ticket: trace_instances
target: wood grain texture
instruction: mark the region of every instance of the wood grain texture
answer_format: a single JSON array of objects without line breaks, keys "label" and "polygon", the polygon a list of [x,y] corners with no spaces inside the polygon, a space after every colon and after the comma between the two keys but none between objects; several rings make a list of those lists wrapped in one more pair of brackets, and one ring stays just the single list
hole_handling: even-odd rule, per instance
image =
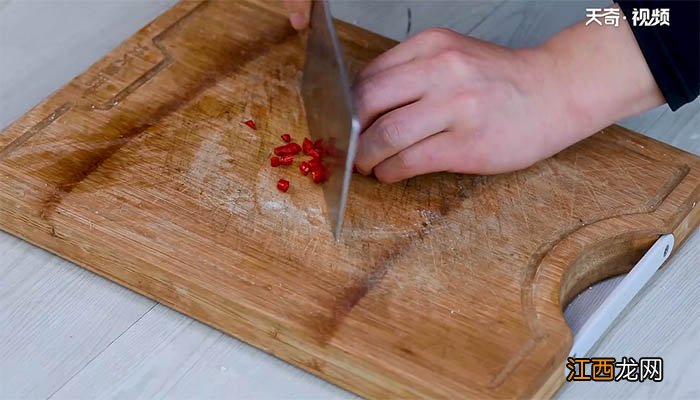
[{"label": "wood grain texture", "polygon": [[[639,254],[655,235],[696,224],[698,189],[697,158],[615,127],[527,171],[508,176],[477,178],[437,175],[387,187],[362,178],[354,186],[349,235],[341,245],[334,244],[315,204],[322,204],[319,191],[309,187],[282,198],[274,189],[275,172],[265,167],[267,153],[282,130],[304,133],[304,124],[295,89],[302,55],[300,43],[277,10],[267,12],[254,3],[240,3],[234,10],[229,3],[182,3],[20,120],[1,136],[0,224],[6,229],[361,394],[512,396],[533,394],[563,356],[571,338],[561,315],[562,302],[579,286],[613,272],[592,267]],[[356,68],[392,43],[343,25],[348,53]],[[250,132],[239,122],[251,115],[260,123],[260,132]],[[245,28],[235,32],[218,28],[224,19]],[[576,261],[588,268],[582,273],[566,269]]]}]

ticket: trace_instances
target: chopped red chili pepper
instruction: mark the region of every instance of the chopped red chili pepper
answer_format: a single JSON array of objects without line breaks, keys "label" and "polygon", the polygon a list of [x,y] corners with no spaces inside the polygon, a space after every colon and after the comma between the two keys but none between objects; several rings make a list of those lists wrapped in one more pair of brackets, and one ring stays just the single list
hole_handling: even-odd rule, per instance
[{"label": "chopped red chili pepper", "polygon": [[312,158],[312,159],[308,161],[309,165],[312,167],[316,166],[321,165],[321,159],[319,158]]},{"label": "chopped red chili pepper", "polygon": [[257,130],[257,128],[255,123],[251,118],[250,120],[244,121],[244,124],[251,128],[251,129],[256,130]]},{"label": "chopped red chili pepper", "polygon": [[303,160],[300,164],[300,167],[299,167],[302,174],[302,175],[307,176],[311,169],[311,165],[308,162],[304,161]]},{"label": "chopped red chili pepper", "polygon": [[317,184],[323,183],[328,178],[326,170],[324,166],[319,164],[320,165],[312,166],[310,171],[313,182]]},{"label": "chopped red chili pepper", "polygon": [[314,148],[313,143],[310,139],[306,138],[303,139],[302,148],[304,152],[304,153],[308,155],[309,154],[308,152]]},{"label": "chopped red chili pepper", "polygon": [[290,182],[284,179],[280,179],[279,181],[278,179],[277,186],[278,190],[282,191],[283,192],[287,192],[289,188],[290,184]]},{"label": "chopped red chili pepper", "polygon": [[[310,174],[313,183],[320,184],[328,180],[329,176],[329,171],[323,163],[323,157],[325,150],[322,139],[318,139],[315,143],[308,138],[304,138],[302,144],[292,143],[292,138],[290,134],[282,134],[281,138],[286,144],[275,148],[274,151],[275,156],[271,157],[270,162],[273,167],[293,164],[295,155],[303,151],[307,155],[311,156],[311,160],[301,161],[299,168],[302,175],[306,176]],[[289,189],[290,183],[284,179],[280,179],[277,183],[277,187],[280,191],[285,192]]]},{"label": "chopped red chili pepper", "polygon": [[279,163],[280,161],[280,165],[290,165],[292,164],[294,160],[294,156],[290,154],[291,155],[287,155],[280,157]]},{"label": "chopped red chili pepper", "polygon": [[321,158],[322,156],[322,152],[314,148],[311,148],[305,153],[313,158]]},{"label": "chopped red chili pepper", "polygon": [[275,155],[279,156],[292,155],[298,154],[303,149],[296,143],[288,143],[290,144],[283,145],[276,148],[274,150]]}]

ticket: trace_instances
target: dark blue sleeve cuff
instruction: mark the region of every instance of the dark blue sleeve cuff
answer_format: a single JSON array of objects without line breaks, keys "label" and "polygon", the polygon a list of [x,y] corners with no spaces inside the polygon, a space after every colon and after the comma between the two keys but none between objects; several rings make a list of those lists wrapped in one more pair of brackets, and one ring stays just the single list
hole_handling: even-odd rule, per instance
[{"label": "dark blue sleeve cuff", "polygon": [[[622,0],[617,2],[625,16],[634,34],[638,44],[655,79],[670,108],[674,111],[697,98],[700,92],[700,1],[696,0],[677,1],[641,0]],[[633,10],[646,8],[651,10],[665,8],[669,9],[669,25],[659,26],[633,26]]]}]

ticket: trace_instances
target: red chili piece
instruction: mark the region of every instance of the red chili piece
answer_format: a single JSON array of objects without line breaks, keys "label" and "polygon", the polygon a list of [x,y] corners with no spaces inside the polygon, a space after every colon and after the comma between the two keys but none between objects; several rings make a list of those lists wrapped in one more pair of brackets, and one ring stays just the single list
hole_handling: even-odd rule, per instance
[{"label": "red chili piece", "polygon": [[288,143],[290,144],[283,145],[276,148],[274,150],[275,155],[279,156],[294,155],[299,153],[303,149],[296,143]]},{"label": "red chili piece", "polygon": [[325,167],[322,166],[324,165],[318,165],[311,167],[311,171],[310,171],[312,179],[314,183],[318,184],[322,183],[327,180],[328,176]]},{"label": "red chili piece", "polygon": [[311,148],[305,153],[313,158],[321,158],[322,156],[322,152],[314,148]]},{"label": "red chili piece", "polygon": [[280,179],[277,183],[277,188],[282,192],[287,192],[289,188],[290,184],[290,182],[284,179]]},{"label": "red chili piece", "polygon": [[274,156],[270,159],[270,163],[272,167],[278,167],[280,164],[280,158],[276,156]]},{"label": "red chili piece", "polygon": [[292,139],[291,138],[290,134],[284,134],[280,136],[282,137],[281,138],[284,142],[289,143],[290,143]]},{"label": "red chili piece", "polygon": [[254,130],[257,130],[255,122],[251,119],[244,122],[247,126]]},{"label": "red chili piece", "polygon": [[307,162],[306,161],[302,161],[300,164],[300,170],[303,176],[307,176],[311,169],[311,165]]},{"label": "red chili piece", "polygon": [[313,150],[314,146],[312,141],[310,139],[306,138],[305,137],[302,144],[302,148],[305,154],[309,155],[309,151]]},{"label": "red chili piece", "polygon": [[294,156],[292,155],[287,155],[280,157],[280,165],[290,165],[292,164],[294,160]]},{"label": "red chili piece", "polygon": [[308,162],[311,167],[318,166],[322,163],[320,158],[313,158]]}]

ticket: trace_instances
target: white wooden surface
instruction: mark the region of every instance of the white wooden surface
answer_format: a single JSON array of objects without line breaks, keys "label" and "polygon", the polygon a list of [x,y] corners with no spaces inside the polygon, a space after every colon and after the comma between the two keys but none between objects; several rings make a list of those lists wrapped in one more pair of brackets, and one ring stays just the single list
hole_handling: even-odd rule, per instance
[{"label": "white wooden surface", "polygon": [[[4,233],[0,233],[0,399],[29,398],[81,399],[86,398],[345,398],[354,396],[251,347]],[[131,1],[0,0],[0,127],[4,127],[171,5],[175,0]],[[664,381],[660,383],[568,383],[557,395],[561,398],[616,398],[641,397],[700,398],[700,273],[700,235],[697,231],[625,312],[594,352],[605,356],[664,356]],[[609,4],[598,0],[585,2],[501,1],[397,1],[334,1],[333,9],[335,16],[398,40],[428,27],[438,25],[510,46],[535,45],[584,15],[586,7]],[[696,101],[673,114],[665,106],[623,122],[624,125],[700,155],[700,103]],[[611,279],[590,289],[573,301],[565,313],[575,331],[618,280]]]}]

